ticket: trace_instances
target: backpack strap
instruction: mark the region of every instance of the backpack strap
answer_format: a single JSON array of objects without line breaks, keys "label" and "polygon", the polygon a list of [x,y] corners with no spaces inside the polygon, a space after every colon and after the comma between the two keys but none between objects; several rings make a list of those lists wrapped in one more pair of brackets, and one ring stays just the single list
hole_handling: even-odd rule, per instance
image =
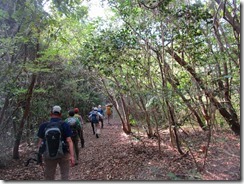
[{"label": "backpack strap", "polygon": [[[58,124],[59,129],[60,129],[61,134],[61,138],[64,142],[65,141],[64,134],[63,123],[65,122],[61,119],[58,121],[51,121],[51,120],[48,122],[46,127],[44,131],[45,132],[49,126],[52,126],[52,124]],[[44,142],[45,140],[45,135],[44,137]]]}]

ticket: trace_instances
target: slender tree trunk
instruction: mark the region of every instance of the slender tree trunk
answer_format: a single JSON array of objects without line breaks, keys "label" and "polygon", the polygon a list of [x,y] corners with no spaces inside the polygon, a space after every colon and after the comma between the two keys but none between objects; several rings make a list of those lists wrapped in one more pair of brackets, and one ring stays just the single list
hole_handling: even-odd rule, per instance
[{"label": "slender tree trunk", "polygon": [[127,131],[131,133],[131,127],[129,118],[129,114],[127,106],[124,98],[123,94],[120,94],[122,104],[122,108],[124,113],[125,120],[127,128]]},{"label": "slender tree trunk", "polygon": [[37,76],[38,75],[34,74],[33,73],[31,83],[28,89],[27,94],[25,108],[23,116],[20,122],[20,125],[16,135],[15,140],[13,151],[13,159],[19,159],[19,147],[21,140],[24,127],[26,121],[28,117],[30,108],[31,102],[32,97],[35,84]]},{"label": "slender tree trunk", "polygon": [[155,121],[156,125],[156,130],[158,142],[158,147],[160,155],[161,153],[161,138],[159,130],[159,123],[157,118],[158,112],[157,108],[156,110],[155,108],[155,113],[153,113],[153,117]]},{"label": "slender tree trunk", "polygon": [[234,108],[233,108],[231,112],[228,112],[227,108],[222,104],[213,96],[212,92],[205,87],[203,82],[192,67],[189,65],[172,50],[170,49],[165,50],[183,67],[190,73],[198,84],[201,89],[203,90],[205,94],[210,100],[213,105],[215,105],[222,116],[230,126],[232,131],[236,133],[238,135],[240,135],[240,126],[238,118]]},{"label": "slender tree trunk", "polygon": [[[122,108],[124,113],[125,121],[127,129],[127,132],[131,133],[131,127],[129,117],[129,113],[126,102],[125,103],[125,98],[123,94],[119,92],[120,97],[122,104]],[[117,78],[115,77],[117,76],[113,76],[113,78],[119,90],[120,87],[120,84]]]},{"label": "slender tree trunk", "polygon": [[153,133],[152,128],[150,121],[150,117],[147,111],[142,98],[140,96],[140,101],[146,118],[147,127],[148,129],[148,133],[147,133],[149,138],[153,137]]},{"label": "slender tree trunk", "polygon": [[[37,78],[37,73],[33,73],[31,77],[31,81],[27,92],[26,95],[25,101],[24,112],[23,116],[20,122],[20,125],[17,131],[16,138],[15,136],[15,141],[13,151],[13,159],[19,159],[19,145],[20,145],[23,132],[24,126],[26,122],[28,119],[31,103],[32,98],[35,85]],[[39,53],[40,49],[40,45],[37,41],[35,53],[35,57],[34,57],[33,61],[35,64],[35,59],[41,58]],[[40,30],[37,30],[38,36],[40,36]],[[26,61],[27,53],[25,53],[25,56],[24,61]],[[27,51],[27,47],[25,44],[25,52]],[[39,40],[41,38],[38,38],[38,42]]]},{"label": "slender tree trunk", "polygon": [[131,129],[130,131],[127,127],[127,125],[122,115],[117,106],[117,101],[116,103],[113,97],[111,100],[111,102],[112,102],[114,107],[115,107],[116,112],[117,112],[122,124],[122,128],[124,132],[124,133],[129,134],[131,133]]},{"label": "slender tree trunk", "polygon": [[110,94],[106,84],[103,78],[101,77],[104,88],[107,94],[115,109],[120,119],[122,124],[122,128],[123,130],[126,134],[130,134],[132,132],[129,130],[128,129],[126,125],[126,122],[125,122],[123,117],[118,108],[117,107],[117,103],[116,103],[112,94]]},{"label": "slender tree trunk", "polygon": [[175,141],[177,148],[178,152],[182,155],[186,154],[182,151],[178,135],[177,130],[177,126],[176,122],[173,108],[171,107],[168,101],[166,101],[167,106],[168,106],[170,118],[172,123],[171,124],[173,125],[173,129],[174,133]]},{"label": "slender tree trunk", "polygon": [[8,94],[5,99],[5,101],[0,114],[0,126],[3,127],[3,121],[5,113],[6,109],[7,110],[9,103],[9,99]]},{"label": "slender tree trunk", "polygon": [[221,0],[215,0],[216,2],[220,7],[223,11],[223,13],[224,11],[223,16],[226,21],[230,23],[230,24],[233,28],[236,33],[240,35],[241,29],[240,23],[238,19],[234,17],[233,18],[231,14],[228,10],[225,5],[226,1],[225,2]]},{"label": "slender tree trunk", "polygon": [[[206,131],[207,129],[206,130],[206,126],[203,122],[200,116],[196,110],[196,109],[193,108],[190,103],[189,100],[187,100],[183,94],[178,90],[177,89],[177,85],[175,83],[176,80],[171,79],[174,78],[172,75],[168,77],[168,80],[170,84],[171,84],[175,91],[181,98],[193,114],[196,118],[199,125],[202,129],[202,130]],[[167,66],[168,70],[170,70],[169,67],[170,66]]]}]

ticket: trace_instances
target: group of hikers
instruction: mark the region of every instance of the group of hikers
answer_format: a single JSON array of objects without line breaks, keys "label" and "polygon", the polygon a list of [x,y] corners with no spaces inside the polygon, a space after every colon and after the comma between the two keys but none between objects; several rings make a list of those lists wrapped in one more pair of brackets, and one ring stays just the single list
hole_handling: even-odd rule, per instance
[{"label": "group of hikers", "polygon": [[[100,129],[103,129],[104,123],[103,118],[104,120],[105,115],[104,110],[103,110],[101,105],[98,105],[98,107],[93,107],[92,111],[90,112],[88,117],[91,122],[92,129],[94,136],[95,134],[98,139],[99,137],[99,135],[101,131]],[[112,113],[112,110],[110,105],[107,105],[106,108],[106,112],[108,123],[108,125],[111,125],[109,121]]]},{"label": "group of hikers", "polygon": [[[44,176],[45,180],[55,180],[55,176],[57,165],[59,165],[61,177],[61,180],[69,180],[69,174],[70,166],[78,165],[79,159],[79,139],[80,141],[81,148],[85,148],[85,142],[83,132],[84,122],[82,117],[79,113],[79,108],[70,109],[68,113],[68,117],[64,120],[62,120],[61,106],[54,105],[52,109],[49,121],[41,124],[38,131],[37,135],[39,139],[38,144],[38,158],[44,158]],[[112,125],[109,121],[111,117],[112,113],[112,105],[108,104],[106,108],[105,112],[100,104],[98,107],[93,107],[91,112],[89,113],[88,117],[91,124],[93,134],[97,137],[98,139],[104,126],[104,122],[105,114],[107,115],[108,125]],[[40,163],[42,164],[42,160]]]}]

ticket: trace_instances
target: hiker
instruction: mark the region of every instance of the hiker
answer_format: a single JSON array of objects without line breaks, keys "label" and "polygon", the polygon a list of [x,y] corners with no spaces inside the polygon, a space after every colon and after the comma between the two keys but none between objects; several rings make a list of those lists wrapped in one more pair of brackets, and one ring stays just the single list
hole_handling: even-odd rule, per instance
[{"label": "hiker", "polygon": [[71,128],[72,133],[71,138],[74,146],[72,147],[74,147],[75,157],[75,165],[79,164],[78,163],[79,157],[79,150],[78,146],[79,138],[79,134],[81,129],[81,125],[79,119],[73,116],[75,115],[74,110],[70,110],[69,113],[69,117],[64,121],[68,123]]},{"label": "hiker", "polygon": [[103,118],[103,116],[96,110],[98,110],[97,107],[94,107],[93,111],[90,113],[89,118],[90,119],[92,124],[94,125],[95,129],[96,130],[92,130],[95,132],[96,136],[96,138],[99,138],[100,131],[99,118]]},{"label": "hiker", "polygon": [[94,109],[94,108],[93,106],[92,111],[89,112],[88,118],[91,123],[92,130],[94,135],[95,135],[95,130],[94,125],[91,120],[90,117],[90,116],[92,113]]},{"label": "hiker", "polygon": [[[101,105],[98,105],[98,110],[97,110],[104,118],[104,112]],[[103,130],[103,118],[99,117],[99,122],[101,122],[101,127]]]},{"label": "hiker", "polygon": [[50,120],[51,121],[42,123],[39,128],[37,135],[39,138],[38,146],[39,150],[39,153],[43,155],[44,159],[45,166],[44,174],[45,180],[55,180],[55,176],[57,165],[59,164],[60,171],[61,175],[61,180],[69,180],[69,175],[70,165],[74,166],[75,163],[73,147],[73,143],[71,139],[72,132],[69,125],[62,120],[61,115],[61,106],[55,106],[52,108]]},{"label": "hiker", "polygon": [[81,146],[83,148],[84,148],[84,144],[85,140],[84,142],[83,129],[84,123],[83,119],[79,113],[79,109],[78,108],[74,108],[74,113],[75,113],[74,117],[78,118],[80,122],[81,127],[79,131],[78,132],[80,140]]},{"label": "hiker", "polygon": [[111,104],[107,104],[106,107],[106,113],[108,121],[108,124],[111,125],[109,121],[111,117],[112,113],[112,105]]}]

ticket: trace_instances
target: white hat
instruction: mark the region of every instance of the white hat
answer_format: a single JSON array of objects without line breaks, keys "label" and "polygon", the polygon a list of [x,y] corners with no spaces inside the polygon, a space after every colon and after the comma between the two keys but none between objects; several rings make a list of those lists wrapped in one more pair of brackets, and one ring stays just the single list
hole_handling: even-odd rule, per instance
[{"label": "white hat", "polygon": [[99,109],[96,107],[94,107],[94,111],[97,111]]},{"label": "white hat", "polygon": [[98,108],[101,108],[101,105],[98,105]]},{"label": "white hat", "polygon": [[61,113],[61,107],[56,105],[54,106],[53,107],[52,112],[55,113],[56,112],[57,113]]}]

